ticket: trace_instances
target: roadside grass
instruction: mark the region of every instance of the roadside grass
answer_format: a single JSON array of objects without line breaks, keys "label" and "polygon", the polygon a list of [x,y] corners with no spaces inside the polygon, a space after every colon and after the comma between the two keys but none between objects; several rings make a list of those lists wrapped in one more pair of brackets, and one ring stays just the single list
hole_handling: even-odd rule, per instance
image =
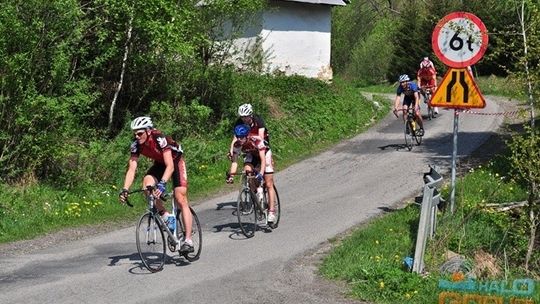
[{"label": "roadside grass", "polygon": [[[250,75],[238,75],[236,93],[239,97],[238,104],[248,101],[253,103],[257,113],[263,116],[271,133],[271,143],[276,169],[280,170],[295,162],[320,152],[340,141],[362,132],[386,115],[389,110],[389,100],[376,96],[377,104],[360,95],[360,91],[349,83],[338,78],[330,85],[316,80],[299,77],[274,77]],[[130,196],[136,208],[119,205],[117,197],[122,185],[129,154],[130,132],[126,131],[113,140],[96,139],[88,144],[88,149],[81,151],[81,157],[97,165],[87,168],[94,171],[87,176],[99,176],[100,180],[93,177],[90,182],[62,187],[29,181],[16,185],[0,185],[0,243],[28,239],[66,228],[106,223],[130,224],[144,211],[145,204],[141,194]],[[230,129],[236,117],[230,117],[223,120],[212,132],[202,135],[196,134],[179,139],[185,152],[189,182],[189,198],[192,203],[222,191],[235,191],[239,185],[225,185],[224,178],[230,164],[226,157],[232,134]],[[144,156],[139,162],[137,175],[132,190],[139,187],[142,176],[151,163]],[[167,134],[173,133],[175,125],[168,119],[158,120],[157,124]]]},{"label": "roadside grass", "polygon": [[[497,206],[503,203],[524,201],[528,195],[526,189],[508,176],[509,164],[507,154],[500,154],[488,163],[480,165],[472,169],[457,180],[456,189],[456,210],[453,215],[447,210],[438,212],[438,224],[435,237],[428,241],[425,256],[425,268],[427,275],[419,275],[409,272],[404,266],[404,257],[414,257],[415,246],[420,210],[419,205],[408,203],[397,211],[386,214],[361,227],[335,247],[324,260],[320,268],[320,273],[328,279],[341,280],[348,282],[349,296],[374,303],[439,303],[439,295],[446,290],[440,289],[438,285],[440,279],[453,280],[458,273],[446,271],[450,255],[460,254],[466,261],[462,266],[464,277],[473,277],[480,282],[488,282],[493,295],[510,301],[511,294],[502,294],[497,284],[504,281],[511,288],[513,280],[528,278],[535,280],[540,279],[540,252],[533,253],[531,272],[527,274],[522,267],[528,239],[527,215],[522,209],[516,209],[509,212],[497,212]],[[442,196],[449,200],[449,182],[447,177],[447,183],[442,189]],[[537,284],[532,299],[536,304],[540,299],[540,292]],[[468,292],[459,291],[460,297]],[[484,292],[475,292],[481,295],[488,295]]]},{"label": "roadside grass", "polygon": [[[355,231],[334,248],[324,260],[319,272],[326,278],[346,281],[350,287],[349,296],[374,303],[438,303],[439,294],[444,291],[438,288],[438,279],[450,279],[453,273],[441,272],[441,266],[449,260],[444,257],[451,253],[461,254],[472,265],[468,275],[474,275],[477,279],[491,282],[526,278],[539,279],[540,269],[537,263],[535,271],[527,275],[520,266],[524,257],[524,248],[528,235],[526,230],[516,220],[517,212],[511,215],[488,208],[486,204],[493,204],[524,200],[527,194],[525,189],[502,174],[505,165],[491,163],[475,168],[457,181],[456,211],[453,215],[448,212],[439,212],[436,235],[433,240],[429,240],[425,257],[425,268],[427,275],[423,276],[408,272],[404,265],[404,257],[414,257],[415,244],[420,210],[418,205],[411,203],[400,209],[382,216]],[[490,258],[482,261],[474,260],[480,253]],[[534,302],[540,300],[540,291],[536,288]],[[446,185],[442,192],[444,197],[448,198],[449,189]],[[533,260],[540,261],[540,255],[536,252]],[[489,266],[481,265],[493,261]]]},{"label": "roadside grass", "polygon": [[436,280],[432,277],[423,278],[406,270],[403,263],[404,258],[411,255],[414,251],[415,241],[414,233],[417,229],[418,207],[410,204],[404,208],[373,220],[364,228],[357,230],[344,240],[325,258],[320,271],[325,278],[345,280],[350,288],[350,296],[375,303],[436,303]]}]

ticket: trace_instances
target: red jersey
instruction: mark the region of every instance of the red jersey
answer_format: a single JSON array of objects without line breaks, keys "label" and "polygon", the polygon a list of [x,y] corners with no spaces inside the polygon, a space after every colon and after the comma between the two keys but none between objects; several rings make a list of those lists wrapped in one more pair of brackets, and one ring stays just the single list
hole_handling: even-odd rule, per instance
[{"label": "red jersey", "polygon": [[183,154],[183,151],[180,145],[176,142],[169,136],[165,136],[158,129],[152,129],[147,137],[147,139],[141,146],[136,139],[133,141],[130,148],[132,156],[137,156],[137,157],[141,154],[159,163],[164,163],[163,152],[171,150],[173,159],[175,159]]},{"label": "red jersey", "polygon": [[421,80],[426,80],[426,81],[433,78],[434,75],[436,75],[436,72],[434,68],[432,67],[426,67],[418,70],[417,75]]}]

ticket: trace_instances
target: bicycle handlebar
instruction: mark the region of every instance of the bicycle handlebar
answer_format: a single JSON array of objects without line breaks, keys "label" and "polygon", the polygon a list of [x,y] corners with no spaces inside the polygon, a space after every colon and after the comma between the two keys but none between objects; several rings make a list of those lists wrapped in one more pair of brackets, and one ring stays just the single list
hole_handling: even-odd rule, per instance
[{"label": "bicycle handlebar", "polygon": [[[130,195],[136,193],[143,192],[147,190],[151,192],[157,188],[154,186],[149,185],[149,186],[145,187],[147,188],[139,189],[127,192],[129,196]],[[169,198],[170,194],[168,193],[166,194],[162,194],[160,197],[160,199],[165,200]],[[126,198],[125,203],[130,207],[134,207],[134,205],[129,202],[128,198]]]}]

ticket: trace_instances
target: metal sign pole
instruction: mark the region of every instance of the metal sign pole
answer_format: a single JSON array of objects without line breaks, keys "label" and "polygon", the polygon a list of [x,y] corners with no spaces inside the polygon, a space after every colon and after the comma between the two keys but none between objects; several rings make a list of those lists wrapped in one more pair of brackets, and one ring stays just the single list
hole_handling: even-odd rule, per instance
[{"label": "metal sign pole", "polygon": [[452,214],[454,213],[455,209],[455,195],[456,173],[456,165],[457,153],[458,131],[459,113],[458,109],[454,109],[454,114],[453,137],[453,141],[452,164],[451,188],[450,205],[450,209]]}]

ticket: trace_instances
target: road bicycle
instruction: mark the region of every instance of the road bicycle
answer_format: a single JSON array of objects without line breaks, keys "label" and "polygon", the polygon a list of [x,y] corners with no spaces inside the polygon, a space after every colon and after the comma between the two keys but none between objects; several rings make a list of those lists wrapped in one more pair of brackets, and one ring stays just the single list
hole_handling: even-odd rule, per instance
[{"label": "road bicycle", "polygon": [[[147,186],[146,189],[133,190],[127,194],[131,194],[144,191],[149,195],[146,195],[147,205],[147,210],[140,218],[136,226],[136,239],[137,249],[142,262],[147,269],[152,272],[157,272],[162,270],[167,256],[167,247],[172,254],[177,251],[181,257],[183,256],[187,261],[192,262],[199,259],[202,249],[202,232],[199,220],[194,210],[190,207],[193,220],[191,238],[193,242],[194,252],[180,252],[179,249],[185,238],[186,229],[182,219],[181,209],[177,208],[173,194],[160,197],[164,203],[170,195],[172,204],[172,211],[175,216],[176,221],[171,230],[168,225],[161,217],[155,205],[156,197],[152,194],[155,188],[154,186]],[[130,202],[126,200],[126,204],[131,207],[134,207]]]},{"label": "road bicycle", "polygon": [[432,91],[434,87],[432,86],[428,86],[430,87],[424,87],[422,90],[423,93],[422,94],[424,98],[424,101],[427,105],[428,120],[433,120],[431,119],[435,117],[434,113],[434,109],[430,104],[433,92]]},{"label": "road bicycle", "polygon": [[[421,144],[423,136],[424,135],[419,126],[417,120],[416,114],[413,106],[411,106],[406,109],[401,109],[400,111],[406,112],[406,116],[404,132],[405,140],[405,145],[410,152],[413,147],[413,143],[416,142],[417,146]],[[397,113],[395,111],[394,114],[398,117]]]},{"label": "road bicycle", "polygon": [[260,223],[264,226],[274,229],[278,227],[280,216],[280,201],[278,192],[274,183],[275,201],[274,208],[276,217],[274,222],[270,224],[267,220],[268,212],[268,199],[269,201],[268,190],[263,180],[262,182],[263,194],[260,200],[255,190],[253,191],[250,189],[256,189],[259,182],[256,177],[257,173],[252,171],[242,172],[241,185],[237,201],[237,209],[236,211],[240,228],[243,234],[248,238],[252,238],[259,226],[258,223]]}]

